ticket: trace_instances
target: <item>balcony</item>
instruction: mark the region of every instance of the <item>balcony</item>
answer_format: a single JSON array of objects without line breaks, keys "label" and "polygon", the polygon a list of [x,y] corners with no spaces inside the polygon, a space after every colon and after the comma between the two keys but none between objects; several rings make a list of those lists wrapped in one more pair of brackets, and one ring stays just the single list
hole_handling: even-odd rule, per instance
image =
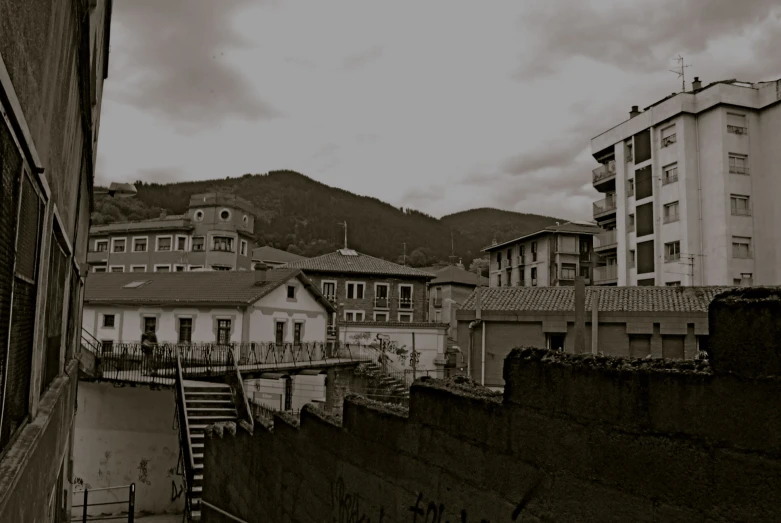
[{"label": "balcony", "polygon": [[677,136],[676,134],[672,134],[668,136],[661,139],[661,148],[665,148],[674,144],[677,142]]},{"label": "balcony", "polygon": [[605,198],[593,203],[593,215],[595,219],[598,218],[607,216],[615,213],[616,209],[616,198],[614,194],[608,196]]},{"label": "balcony", "polygon": [[614,249],[618,248],[617,247],[617,230],[610,230],[595,236],[594,246],[594,250],[597,252]]},{"label": "balcony", "polygon": [[389,301],[388,297],[375,297],[374,300],[374,308],[377,309],[388,309],[389,307]]},{"label": "balcony", "polygon": [[614,160],[611,160],[592,170],[592,175],[593,185],[599,190],[600,186],[603,186],[609,182],[612,182],[613,187],[615,184],[616,169]]},{"label": "balcony", "polygon": [[618,265],[607,265],[609,266],[594,267],[594,283],[597,285],[603,285],[617,282]]},{"label": "balcony", "polygon": [[673,213],[664,215],[663,219],[663,223],[666,224],[677,222],[679,221],[679,215],[676,211],[676,213]]},{"label": "balcony", "polygon": [[575,271],[572,269],[560,269],[558,279],[561,281],[574,281],[575,279]]},{"label": "balcony", "polygon": [[634,161],[632,152],[629,152],[626,156],[626,161],[627,163],[631,163]]},{"label": "balcony", "polygon": [[735,174],[745,175],[749,175],[749,168],[747,167],[738,166],[730,165],[729,170],[730,173]]},{"label": "balcony", "polygon": [[747,127],[736,126],[732,125],[728,125],[727,128],[727,132],[733,134],[741,135],[745,135],[749,133]]},{"label": "balcony", "polygon": [[413,306],[412,298],[399,298],[398,307],[399,309],[408,310],[412,310]]},{"label": "balcony", "polygon": [[516,265],[518,266],[522,266],[525,264],[524,260],[524,256],[517,256],[516,259]]}]

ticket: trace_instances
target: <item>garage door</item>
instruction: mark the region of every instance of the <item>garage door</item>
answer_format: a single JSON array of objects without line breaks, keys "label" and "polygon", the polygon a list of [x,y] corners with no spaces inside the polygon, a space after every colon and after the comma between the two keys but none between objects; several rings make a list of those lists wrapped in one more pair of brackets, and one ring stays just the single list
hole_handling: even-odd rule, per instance
[{"label": "garage door", "polygon": [[685,336],[678,336],[668,335],[666,336],[662,336],[663,350],[663,358],[668,359],[684,359],[684,348]]},{"label": "garage door", "polygon": [[644,358],[650,354],[650,335],[630,335],[629,340],[629,356],[633,358]]}]

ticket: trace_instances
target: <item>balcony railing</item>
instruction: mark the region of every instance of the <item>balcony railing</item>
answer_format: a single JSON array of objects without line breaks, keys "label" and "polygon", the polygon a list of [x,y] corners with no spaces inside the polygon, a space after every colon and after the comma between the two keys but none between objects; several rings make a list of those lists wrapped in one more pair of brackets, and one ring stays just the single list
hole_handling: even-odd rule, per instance
[{"label": "balcony railing", "polygon": [[678,254],[665,254],[664,259],[665,263],[669,263],[676,262],[680,261],[681,258],[680,253],[676,253]]},{"label": "balcony railing", "polygon": [[388,297],[375,297],[374,300],[374,308],[381,309],[385,309],[389,308],[389,301]]},{"label": "balcony railing", "polygon": [[615,161],[611,160],[605,164],[603,164],[596,168],[592,170],[592,176],[594,185],[595,184],[601,181],[609,179],[615,177],[616,173]]},{"label": "balcony railing", "polygon": [[601,250],[611,248],[615,248],[617,245],[617,230],[610,230],[595,236],[594,249],[597,250]]},{"label": "balcony railing", "polygon": [[672,134],[668,136],[663,138],[662,137],[661,145],[662,149],[676,143],[677,141],[677,136],[676,134]]},{"label": "balcony railing", "polygon": [[745,167],[735,166],[731,165],[729,168],[729,172],[733,174],[748,175],[749,175],[749,167]]},{"label": "balcony railing", "polygon": [[613,280],[617,280],[618,266],[616,265],[607,265],[609,266],[594,267],[594,282],[599,283],[608,282]]},{"label": "balcony railing", "polygon": [[561,269],[559,272],[559,280],[568,281],[574,281],[575,279],[575,271],[571,269]]},{"label": "balcony railing", "polygon": [[732,208],[731,210],[731,214],[737,216],[751,216],[751,209],[747,207],[743,207],[745,208]]},{"label": "balcony railing", "polygon": [[595,218],[606,214],[612,212],[616,210],[616,200],[615,195],[611,195],[599,201],[593,203],[593,214]]},{"label": "balcony railing", "polygon": [[411,310],[413,307],[413,303],[412,298],[399,298],[398,307],[400,309]]},{"label": "balcony railing", "polygon": [[679,214],[676,212],[677,213],[665,215],[663,218],[663,222],[666,224],[676,222],[680,221],[679,220]]},{"label": "balcony railing", "polygon": [[675,174],[667,175],[663,176],[662,185],[666,185],[677,182],[678,180],[678,176],[677,171]]},{"label": "balcony railing", "polygon": [[728,125],[727,128],[728,133],[730,133],[740,135],[744,135],[748,134],[748,130],[747,127],[736,126],[732,125]]}]

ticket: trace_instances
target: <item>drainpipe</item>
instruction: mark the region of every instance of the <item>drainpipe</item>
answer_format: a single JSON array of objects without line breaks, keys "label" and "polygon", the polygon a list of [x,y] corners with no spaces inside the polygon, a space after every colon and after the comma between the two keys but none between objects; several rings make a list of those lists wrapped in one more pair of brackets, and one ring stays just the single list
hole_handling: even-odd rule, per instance
[{"label": "drainpipe", "polygon": [[485,384],[485,361],[486,349],[485,345],[486,339],[486,324],[482,322],[481,323],[482,340],[481,347],[482,352],[481,359],[481,385],[484,386]]}]

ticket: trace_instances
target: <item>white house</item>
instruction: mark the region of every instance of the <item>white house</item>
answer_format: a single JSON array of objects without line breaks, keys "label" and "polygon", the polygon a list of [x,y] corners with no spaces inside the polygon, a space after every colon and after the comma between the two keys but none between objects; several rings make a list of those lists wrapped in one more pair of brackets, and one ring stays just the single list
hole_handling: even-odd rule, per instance
[{"label": "white house", "polygon": [[273,342],[286,343],[325,342],[328,315],[335,311],[333,307],[299,269],[262,269],[254,271],[228,271],[161,273],[109,273],[89,274],[85,289],[83,326],[86,331],[105,344],[121,342],[140,342],[142,333],[151,329],[155,332],[158,342],[189,343]]}]

